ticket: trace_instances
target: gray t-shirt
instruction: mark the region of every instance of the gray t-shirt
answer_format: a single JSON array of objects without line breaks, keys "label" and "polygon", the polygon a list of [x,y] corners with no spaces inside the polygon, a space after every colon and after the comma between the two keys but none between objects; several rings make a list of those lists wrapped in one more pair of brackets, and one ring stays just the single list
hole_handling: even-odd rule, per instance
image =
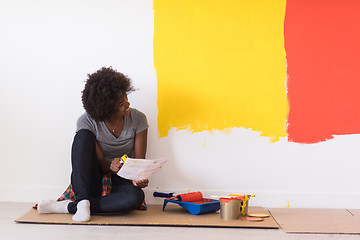
[{"label": "gray t-shirt", "polygon": [[110,132],[103,121],[97,122],[90,117],[86,112],[80,116],[77,122],[77,131],[83,129],[87,129],[94,133],[101,149],[104,155],[106,160],[111,162],[115,157],[120,157],[126,153],[129,157],[134,157],[134,153],[135,135],[147,129],[148,125],[146,115],[134,108],[130,108],[130,114],[124,118],[124,127],[121,135],[117,138]]}]

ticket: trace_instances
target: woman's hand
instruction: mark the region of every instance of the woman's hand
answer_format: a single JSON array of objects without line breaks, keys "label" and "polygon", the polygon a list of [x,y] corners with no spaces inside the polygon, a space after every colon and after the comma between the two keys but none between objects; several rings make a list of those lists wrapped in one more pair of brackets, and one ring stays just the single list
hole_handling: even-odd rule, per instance
[{"label": "woman's hand", "polygon": [[123,163],[121,163],[121,159],[119,158],[113,158],[115,159],[111,162],[110,167],[110,169],[113,173],[117,173],[123,165]]},{"label": "woman's hand", "polygon": [[148,186],[149,180],[147,179],[143,179],[145,180],[140,180],[136,181],[134,180],[132,181],[133,185],[141,188],[144,188]]}]

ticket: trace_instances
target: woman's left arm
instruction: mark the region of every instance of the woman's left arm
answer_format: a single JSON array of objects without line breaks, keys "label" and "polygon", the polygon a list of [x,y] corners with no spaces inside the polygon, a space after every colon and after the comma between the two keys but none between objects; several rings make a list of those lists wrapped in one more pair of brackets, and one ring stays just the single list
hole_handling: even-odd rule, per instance
[{"label": "woman's left arm", "polygon": [[[141,159],[145,159],[147,147],[147,137],[148,129],[136,134],[135,137],[134,154],[135,158]],[[143,179],[145,180],[133,181],[133,183],[134,185],[139,187],[142,188],[147,187],[149,182],[149,180],[147,179]]]},{"label": "woman's left arm", "polygon": [[141,132],[136,134],[135,136],[134,153],[135,158],[140,159],[145,159],[147,147],[147,134],[148,130],[147,129]]}]

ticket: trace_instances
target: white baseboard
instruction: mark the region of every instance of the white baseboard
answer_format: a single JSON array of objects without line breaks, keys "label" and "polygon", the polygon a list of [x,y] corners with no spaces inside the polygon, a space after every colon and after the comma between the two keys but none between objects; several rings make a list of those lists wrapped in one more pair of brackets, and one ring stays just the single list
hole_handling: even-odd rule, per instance
[{"label": "white baseboard", "polygon": [[[333,208],[356,209],[360,209],[360,194],[346,193],[322,193],[300,192],[269,192],[257,191],[240,193],[236,191],[232,192],[226,192],[206,190],[201,191],[204,197],[209,197],[213,195],[226,195],[234,193],[237,194],[252,194],[256,197],[251,198],[249,204],[251,206],[261,206],[267,208],[287,207],[296,208]],[[173,192],[180,193],[186,193],[188,190],[168,190],[150,189],[146,188],[145,190],[147,203],[152,204],[162,204],[164,199],[153,197],[153,191],[169,193]]]},{"label": "white baseboard", "polygon": [[[204,197],[209,197],[212,195],[227,195],[232,193],[241,194],[253,194],[257,197],[250,198],[249,206],[261,206],[267,208],[285,207],[298,208],[335,208],[360,209],[360,194],[348,193],[328,193],[322,192],[318,193],[304,192],[270,192],[258,191],[241,193],[236,191],[232,192],[227,192],[208,190],[201,190]],[[67,186],[18,186],[0,185],[0,202],[37,202],[46,199],[57,199],[62,194],[66,187]],[[189,190],[181,189],[162,189],[144,188],[147,204],[163,204],[163,199],[154,197],[153,196],[153,191],[169,193],[171,192],[180,193],[185,193]]]}]

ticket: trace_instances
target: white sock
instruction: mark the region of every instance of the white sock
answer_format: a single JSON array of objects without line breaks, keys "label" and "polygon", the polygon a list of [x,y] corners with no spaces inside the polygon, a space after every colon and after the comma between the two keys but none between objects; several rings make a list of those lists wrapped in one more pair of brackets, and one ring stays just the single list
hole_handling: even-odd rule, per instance
[{"label": "white sock", "polygon": [[77,205],[77,210],[73,217],[72,218],[73,221],[82,222],[86,222],[90,220],[90,204],[89,200],[81,200]]},{"label": "white sock", "polygon": [[71,200],[58,201],[52,200],[44,200],[38,204],[38,208],[37,209],[40,214],[57,213],[69,213],[67,207]]}]

